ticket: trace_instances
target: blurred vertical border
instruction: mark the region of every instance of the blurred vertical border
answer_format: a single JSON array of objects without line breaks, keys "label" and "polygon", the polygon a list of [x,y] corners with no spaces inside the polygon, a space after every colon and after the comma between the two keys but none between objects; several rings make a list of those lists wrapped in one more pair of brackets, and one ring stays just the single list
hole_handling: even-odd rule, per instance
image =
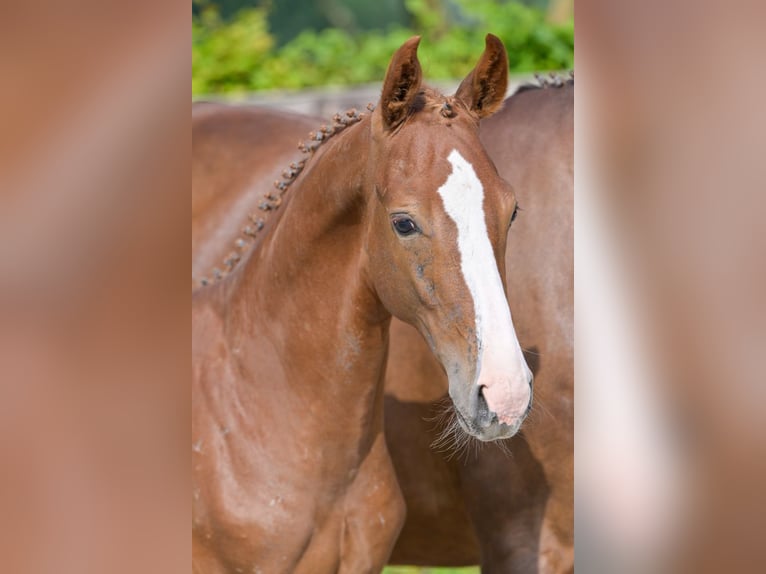
[{"label": "blurred vertical border", "polygon": [[191,29],[188,3],[129,2],[16,2],[3,5],[0,35],[0,297],[0,572],[188,572],[190,551],[187,495],[189,410],[189,339],[188,244],[190,171],[189,94]]},{"label": "blurred vertical border", "polygon": [[766,264],[766,227],[760,221],[765,205],[763,152],[766,142],[766,78],[756,71],[766,47],[762,29],[766,8],[762,3],[647,2],[633,3],[589,2],[578,5],[575,207],[576,391],[576,568],[585,573],[680,572],[763,572],[763,540],[766,533],[766,425]]},{"label": "blurred vertical border", "polygon": [[[0,566],[4,572],[171,572],[189,569],[187,486],[188,392],[188,128],[191,30],[189,4],[138,2],[15,2],[4,7],[0,27],[0,274],[0,494]],[[577,568],[583,572],[761,572],[764,529],[766,343],[764,201],[765,80],[761,73],[763,3],[589,2],[578,6],[576,207],[577,387]],[[598,288],[604,269],[618,295],[607,302]],[[632,340],[615,354],[608,342]],[[597,312],[608,303],[618,314]]]}]

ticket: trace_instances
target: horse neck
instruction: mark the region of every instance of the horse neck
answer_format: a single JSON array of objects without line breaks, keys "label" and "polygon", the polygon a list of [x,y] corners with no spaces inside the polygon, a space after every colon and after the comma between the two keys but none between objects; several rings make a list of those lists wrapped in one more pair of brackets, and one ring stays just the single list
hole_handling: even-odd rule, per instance
[{"label": "horse neck", "polygon": [[[337,136],[324,145],[295,182],[281,217],[271,232],[243,263],[234,284],[230,309],[237,317],[238,340],[256,340],[265,332],[271,352],[279,360],[283,381],[278,381],[293,396],[303,397],[302,404],[326,404],[328,395],[335,397],[328,410],[318,415],[336,419],[355,417],[364,425],[379,424],[378,417],[369,416],[376,403],[382,404],[382,375],[385,363],[390,317],[370,287],[366,277],[367,259],[368,206],[364,189],[364,180],[369,153],[369,119],[365,119]],[[344,438],[353,434],[353,422],[346,427]]]}]

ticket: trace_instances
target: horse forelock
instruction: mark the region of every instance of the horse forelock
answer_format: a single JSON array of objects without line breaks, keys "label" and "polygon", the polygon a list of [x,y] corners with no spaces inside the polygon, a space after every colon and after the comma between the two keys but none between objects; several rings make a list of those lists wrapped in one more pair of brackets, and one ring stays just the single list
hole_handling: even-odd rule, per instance
[{"label": "horse forelock", "polygon": [[423,87],[415,97],[410,105],[407,119],[396,129],[398,130],[410,120],[418,116],[423,113],[439,113],[442,117],[451,119],[456,117],[460,114],[471,114],[464,105],[454,96],[446,96],[434,88],[428,87]]}]

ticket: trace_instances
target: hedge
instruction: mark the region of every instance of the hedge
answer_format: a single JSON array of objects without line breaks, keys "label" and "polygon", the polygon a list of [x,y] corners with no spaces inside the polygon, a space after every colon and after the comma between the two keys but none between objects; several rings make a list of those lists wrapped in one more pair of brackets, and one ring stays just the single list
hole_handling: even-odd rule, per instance
[{"label": "hedge", "polygon": [[329,28],[319,31],[306,30],[282,46],[278,46],[269,28],[266,8],[245,9],[229,22],[222,20],[213,6],[209,6],[192,20],[192,95],[221,94],[273,89],[297,89],[316,86],[362,84],[381,81],[392,53],[409,37],[416,34],[423,36],[419,54],[426,78],[436,80],[460,78],[469,72],[482,50],[485,32],[492,32],[502,39],[509,53],[511,72],[572,69],[574,61],[574,29],[573,20],[561,25],[549,24],[541,10],[518,3],[493,0],[454,0],[458,13],[436,12],[428,8],[429,0],[404,0],[413,24],[410,28],[396,25],[384,30],[370,30],[354,34],[338,28]]}]

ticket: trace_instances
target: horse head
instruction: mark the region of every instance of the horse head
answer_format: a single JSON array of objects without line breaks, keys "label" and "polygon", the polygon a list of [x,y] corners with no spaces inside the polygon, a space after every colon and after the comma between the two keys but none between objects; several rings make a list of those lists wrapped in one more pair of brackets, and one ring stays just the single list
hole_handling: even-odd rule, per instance
[{"label": "horse head", "polygon": [[530,409],[532,397],[532,374],[525,361],[515,332],[504,288],[506,234],[516,212],[515,191],[500,177],[479,140],[479,120],[499,110],[507,89],[508,61],[503,43],[493,35],[487,35],[485,51],[453,96],[444,96],[422,85],[422,72],[417,56],[418,36],[407,41],[393,56],[384,81],[381,97],[370,121],[371,148],[366,177],[375,199],[369,202],[370,218],[367,246],[371,286],[390,313],[417,327],[448,374],[450,393],[461,427],[484,442],[515,435]]}]

